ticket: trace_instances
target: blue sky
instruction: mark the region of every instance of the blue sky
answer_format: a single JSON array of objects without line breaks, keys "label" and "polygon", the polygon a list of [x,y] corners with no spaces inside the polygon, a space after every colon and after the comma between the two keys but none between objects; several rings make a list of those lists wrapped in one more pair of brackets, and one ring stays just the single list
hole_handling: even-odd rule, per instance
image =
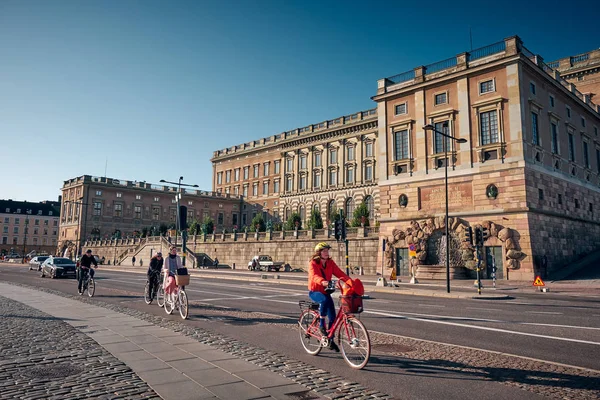
[{"label": "blue sky", "polygon": [[212,151],[374,107],[370,97],[375,94],[377,80],[469,50],[469,28],[472,32],[474,49],[518,33],[530,50],[543,56],[548,61],[600,47],[596,27],[600,6],[590,0],[556,4],[548,1],[489,3],[484,2],[314,1],[130,1],[58,1],[0,0],[0,198],[34,201],[57,198],[64,180],[85,174],[104,176],[106,160],[108,177],[158,183],[159,179],[175,180],[183,174],[185,182],[212,189]]}]

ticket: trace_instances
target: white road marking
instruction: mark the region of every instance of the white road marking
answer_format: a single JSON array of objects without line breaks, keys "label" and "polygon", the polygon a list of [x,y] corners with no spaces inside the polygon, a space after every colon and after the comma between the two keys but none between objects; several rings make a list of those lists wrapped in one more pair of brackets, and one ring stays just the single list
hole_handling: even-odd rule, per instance
[{"label": "white road marking", "polygon": [[[451,322],[421,318],[410,317],[401,315],[397,315],[387,312],[365,311],[366,313],[391,317],[394,318],[401,318],[405,319],[438,324],[456,326],[474,329],[504,333],[518,335],[528,336],[563,341],[572,342],[595,345],[600,345],[600,342],[596,342],[576,339],[574,339],[529,333],[489,327],[483,327],[475,325],[469,325],[461,323]],[[595,329],[600,329],[600,328],[592,328]]]},{"label": "white road marking", "polygon": [[445,308],[447,306],[440,305],[436,305],[420,304],[416,304],[419,306],[424,307],[441,308]]},{"label": "white road marking", "polygon": [[465,309],[479,310],[490,311],[505,311],[503,310],[490,308],[476,307],[465,307]]},{"label": "white road marking", "polygon": [[563,315],[563,313],[559,312],[554,312],[536,311],[525,311],[525,313],[534,314],[541,314],[558,315]]}]

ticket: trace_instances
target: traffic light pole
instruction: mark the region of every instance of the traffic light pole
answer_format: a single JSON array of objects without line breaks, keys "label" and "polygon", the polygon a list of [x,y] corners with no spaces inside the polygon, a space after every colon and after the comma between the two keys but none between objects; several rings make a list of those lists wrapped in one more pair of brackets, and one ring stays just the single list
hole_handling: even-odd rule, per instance
[{"label": "traffic light pole", "polygon": [[346,270],[346,275],[348,275],[348,277],[350,273],[349,268],[349,243],[347,239],[344,239],[345,243],[345,252]]}]

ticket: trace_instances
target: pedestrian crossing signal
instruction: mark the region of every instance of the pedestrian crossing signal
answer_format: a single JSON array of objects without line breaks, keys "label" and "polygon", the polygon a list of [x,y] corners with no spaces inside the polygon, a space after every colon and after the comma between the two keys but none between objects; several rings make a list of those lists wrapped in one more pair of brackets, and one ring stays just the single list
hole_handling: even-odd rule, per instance
[{"label": "pedestrian crossing signal", "polygon": [[532,286],[541,287],[545,286],[545,284],[542,280],[540,276],[536,276]]}]

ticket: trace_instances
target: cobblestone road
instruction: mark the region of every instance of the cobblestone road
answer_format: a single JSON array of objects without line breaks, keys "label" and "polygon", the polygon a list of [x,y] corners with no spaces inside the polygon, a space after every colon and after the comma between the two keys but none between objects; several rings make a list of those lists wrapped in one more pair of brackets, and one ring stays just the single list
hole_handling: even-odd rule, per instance
[{"label": "cobblestone road", "polygon": [[63,321],[23,304],[0,296],[0,399],[14,399],[31,400],[38,399],[59,400],[93,398],[98,399],[160,399],[152,389],[125,365],[87,336]]}]

